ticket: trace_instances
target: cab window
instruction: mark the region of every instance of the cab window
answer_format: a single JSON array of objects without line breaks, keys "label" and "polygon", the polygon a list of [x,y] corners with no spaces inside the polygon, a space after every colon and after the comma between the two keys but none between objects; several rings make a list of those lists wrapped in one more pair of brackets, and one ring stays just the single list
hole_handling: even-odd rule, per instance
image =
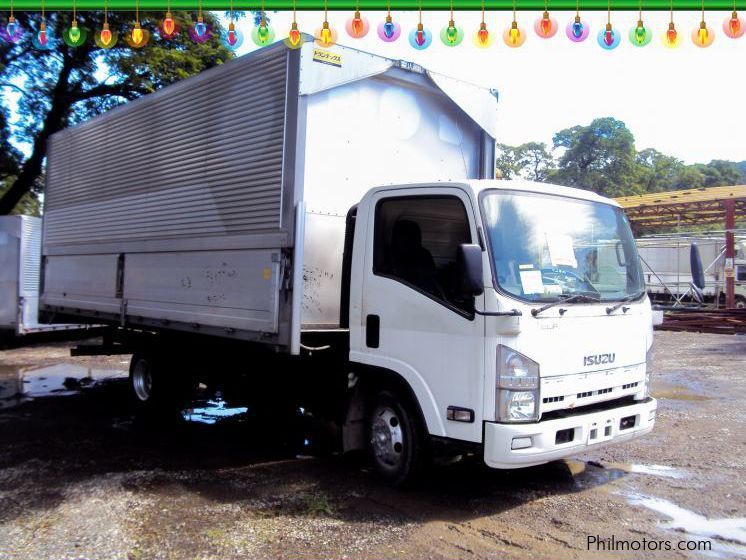
[{"label": "cab window", "polygon": [[459,293],[459,275],[456,264],[459,244],[471,243],[469,222],[463,202],[455,196],[418,196],[387,199],[379,202],[376,209],[374,241],[374,273],[396,280],[448,306],[470,313],[474,305]]}]

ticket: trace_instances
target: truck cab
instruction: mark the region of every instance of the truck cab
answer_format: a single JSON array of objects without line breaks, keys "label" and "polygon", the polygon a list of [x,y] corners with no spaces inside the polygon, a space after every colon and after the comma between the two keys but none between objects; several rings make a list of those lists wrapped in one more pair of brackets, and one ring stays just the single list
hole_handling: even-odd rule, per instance
[{"label": "truck cab", "polygon": [[[651,310],[631,230],[623,211],[612,201],[587,191],[523,181],[476,180],[379,187],[368,192],[356,208],[349,272],[350,384],[366,384],[387,376],[400,382],[401,391],[386,390],[368,401],[367,428],[357,433],[366,439],[378,470],[394,479],[404,479],[418,462],[421,446],[437,441],[472,445],[492,468],[510,468],[531,466],[645,434],[653,428],[657,403],[650,395],[649,355],[653,339]],[[354,441],[355,419],[348,416],[346,441]]]}]

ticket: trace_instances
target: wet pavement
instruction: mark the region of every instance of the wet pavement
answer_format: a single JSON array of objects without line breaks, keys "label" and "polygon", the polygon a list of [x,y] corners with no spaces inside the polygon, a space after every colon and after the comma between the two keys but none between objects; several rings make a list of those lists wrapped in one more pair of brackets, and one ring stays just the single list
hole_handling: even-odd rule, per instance
[{"label": "wet pavement", "polygon": [[[323,437],[305,409],[279,418],[267,418],[239,399],[226,400],[220,391],[202,386],[181,414],[160,419],[135,415],[126,388],[127,357],[69,358],[67,343],[39,344],[0,352],[0,558],[120,558],[130,560],[149,558],[412,558],[746,558],[746,337],[657,333],[654,394],[660,399],[657,428],[650,436],[563,461],[519,471],[492,471],[474,459],[433,466],[413,489],[393,490],[376,482],[360,458],[318,454],[313,442]],[[596,542],[628,542],[709,543],[710,550],[598,550]]]}]

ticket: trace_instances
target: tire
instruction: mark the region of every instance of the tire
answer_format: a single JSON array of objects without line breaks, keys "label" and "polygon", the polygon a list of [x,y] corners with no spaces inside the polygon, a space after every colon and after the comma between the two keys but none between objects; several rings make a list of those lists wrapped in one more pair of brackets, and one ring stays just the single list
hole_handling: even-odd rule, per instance
[{"label": "tire", "polygon": [[390,484],[397,486],[407,485],[414,481],[426,462],[426,455],[424,429],[418,414],[409,399],[405,399],[395,392],[385,390],[376,394],[371,403],[366,423],[368,448],[371,462],[378,476]]},{"label": "tire", "polygon": [[190,375],[174,375],[179,373],[170,368],[165,357],[149,352],[137,352],[132,356],[129,373],[129,384],[131,397],[135,407],[141,411],[151,413],[164,413],[169,414],[177,410],[187,402],[193,385]]}]

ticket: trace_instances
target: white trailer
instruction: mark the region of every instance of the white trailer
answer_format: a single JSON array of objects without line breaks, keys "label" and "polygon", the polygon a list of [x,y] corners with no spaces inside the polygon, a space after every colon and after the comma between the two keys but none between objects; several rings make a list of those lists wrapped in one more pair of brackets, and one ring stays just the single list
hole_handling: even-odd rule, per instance
[{"label": "white trailer", "polygon": [[20,335],[44,332],[78,329],[87,327],[79,324],[43,324],[39,322],[38,317],[42,222],[40,218],[22,215],[0,216],[0,332],[7,334]]},{"label": "white trailer", "polygon": [[411,65],[340,46],[321,50],[310,41],[297,51],[276,44],[157,92],[51,137],[47,173],[42,306],[58,316],[112,324],[112,344],[104,343],[99,352],[133,351],[129,377],[135,403],[146,408],[177,400],[199,379],[245,373],[260,405],[277,417],[283,399],[297,398],[307,407],[337,423],[344,450],[368,448],[378,473],[397,483],[409,478],[437,444],[476,451],[494,468],[535,465],[651,431],[657,402],[650,397],[647,359],[652,341],[651,313],[629,224],[616,203],[589,192],[535,183],[493,181],[497,101],[495,93]]},{"label": "white trailer", "polygon": [[[725,256],[725,240],[722,234],[702,235],[686,234],[644,237],[636,240],[642,263],[649,296],[657,303],[671,303],[691,301],[690,281],[691,277],[690,248],[692,244],[696,244],[700,252],[705,278],[705,287],[701,290],[705,303],[723,306],[725,302],[726,261]],[[746,304],[746,238],[735,236],[736,255],[734,266],[736,308],[743,308]]]}]

